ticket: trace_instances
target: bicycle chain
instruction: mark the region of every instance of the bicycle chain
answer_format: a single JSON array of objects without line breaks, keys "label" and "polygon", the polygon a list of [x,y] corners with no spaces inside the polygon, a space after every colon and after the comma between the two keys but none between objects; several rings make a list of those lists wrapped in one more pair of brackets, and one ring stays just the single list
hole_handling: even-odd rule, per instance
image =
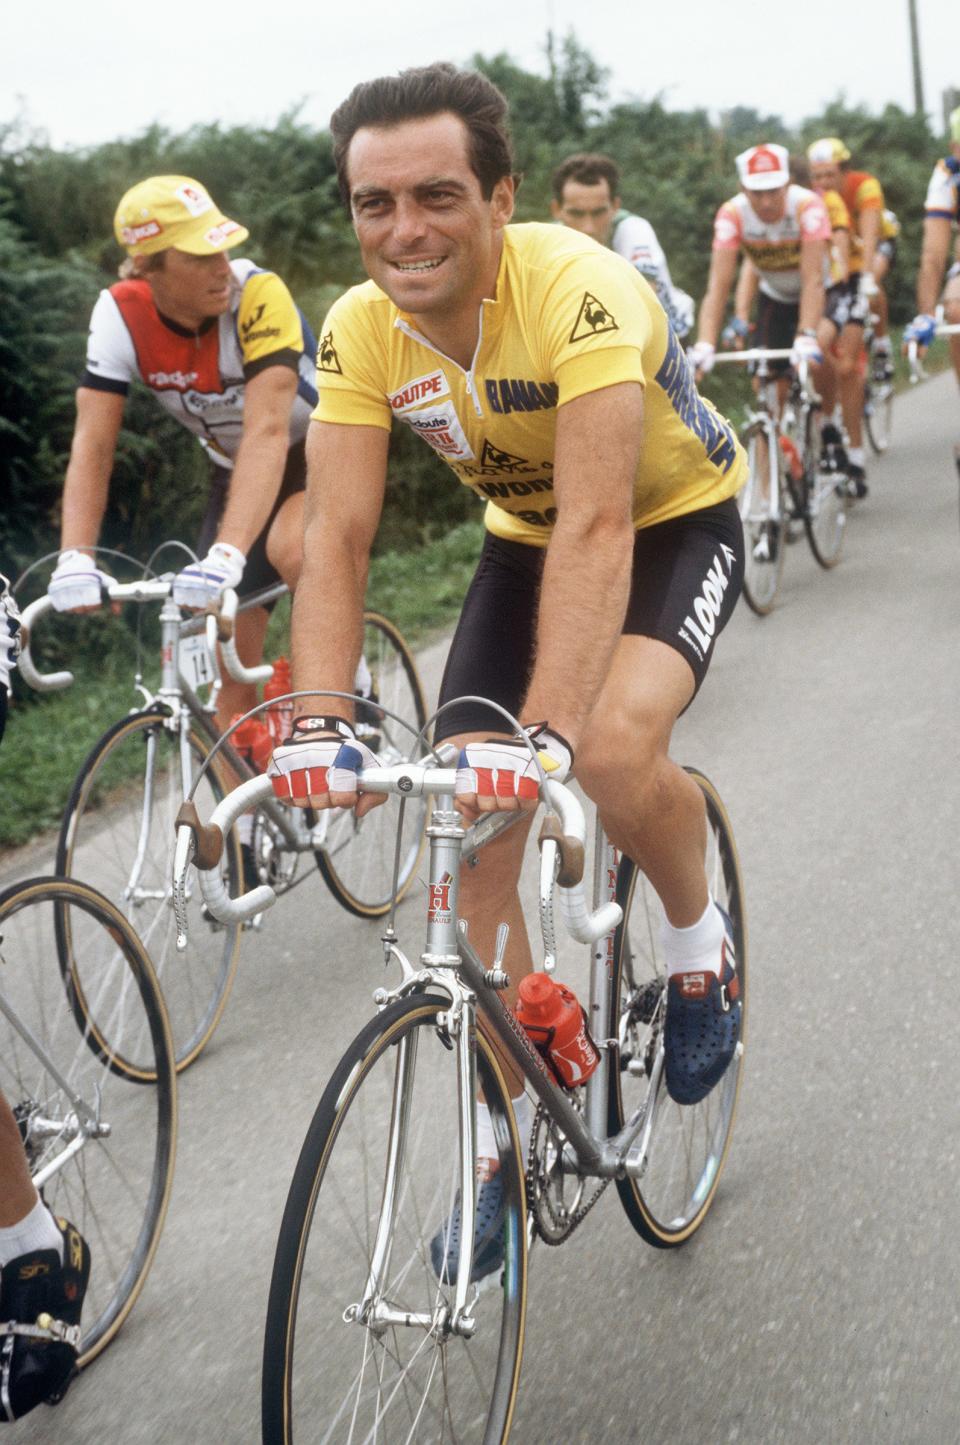
[{"label": "bicycle chain", "polygon": [[[537,1157],[536,1141],[539,1125],[544,1118],[549,1120],[543,1142],[548,1140],[552,1122],[541,1103],[535,1113],[525,1177],[528,1210],[534,1222],[537,1234],[548,1245],[554,1247],[565,1242],[592,1209],[610,1183],[610,1178],[602,1179],[590,1199],[562,1220],[551,1207],[548,1191],[544,1191],[538,1199],[536,1191]],[[541,1216],[541,1209],[545,1209],[551,1218],[550,1233]]]}]

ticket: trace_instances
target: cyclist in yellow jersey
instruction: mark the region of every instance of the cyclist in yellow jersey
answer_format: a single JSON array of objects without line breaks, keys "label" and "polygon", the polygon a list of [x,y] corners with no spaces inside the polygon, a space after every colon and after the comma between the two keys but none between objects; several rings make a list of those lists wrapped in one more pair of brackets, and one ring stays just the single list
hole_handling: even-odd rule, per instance
[{"label": "cyclist in yellow jersey", "polygon": [[[885,273],[887,263],[882,254],[884,197],[879,181],[872,174],[850,168],[850,151],[840,138],[825,136],[806,148],[813,184],[817,189],[838,191],[847,207],[851,220],[850,274],[857,287],[857,298],[839,338],[836,358],[842,415],[849,443],[847,450],[847,471],[857,495],[865,496],[867,491],[862,424],[865,382],[858,366],[865,320],[871,308],[880,316],[880,334],[885,336],[887,311],[885,294],[879,284],[878,271]],[[889,353],[889,339],[884,340]]]},{"label": "cyclist in yellow jersey", "polygon": [[[486,500],[487,538],[450,652],[440,697],[490,696],[522,719],[548,773],[575,774],[595,801],[616,845],[641,860],[665,905],[664,947],[669,969],[668,1087],[684,1103],[705,1097],[732,1058],[739,1029],[739,986],[725,920],[710,898],[704,871],[705,816],[699,792],[667,755],[673,721],[691,702],[741,585],[743,544],[734,495],[744,479],[745,457],[729,424],[697,395],[684,357],[647,283],[628,262],[566,227],[511,224],[515,184],[504,98],[484,76],[437,64],[359,85],[332,118],[335,161],[370,280],[336,301],[322,328],[318,367],[319,400],[310,434],[304,567],[293,614],[294,679],[297,689],[351,691],[371,544],[381,515],[391,418],[409,426],[443,457],[460,481]],[[376,807],[375,796],[357,797],[356,772],[377,760],[354,736],[349,713],[338,699],[299,716],[291,743],[275,750],[271,768],[277,795],[316,807]],[[438,735],[459,743],[458,805],[465,814],[533,806],[537,787],[530,753],[488,709],[468,704],[443,715]],[[515,986],[532,965],[516,886],[526,827],[503,835],[461,879],[461,908],[480,953],[491,956],[497,924],[511,924],[506,966]],[[480,1106],[481,1217],[502,1208],[495,1143]],[[521,1131],[530,1130],[530,1109],[521,1094],[516,1104]]]}]

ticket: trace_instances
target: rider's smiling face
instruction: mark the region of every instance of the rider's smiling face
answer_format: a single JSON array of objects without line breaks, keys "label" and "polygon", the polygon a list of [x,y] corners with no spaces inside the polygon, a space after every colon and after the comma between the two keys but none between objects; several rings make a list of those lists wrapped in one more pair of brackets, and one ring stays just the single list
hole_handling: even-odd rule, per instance
[{"label": "rider's smiling face", "polygon": [[353,220],[367,273],[400,308],[414,315],[448,318],[467,308],[477,308],[484,296],[493,295],[502,241],[502,229],[513,212],[513,181],[508,176],[495,183],[490,199],[484,199],[480,183],[470,166],[467,128],[457,115],[444,112],[390,126],[360,128],[350,141],[347,162]]}]

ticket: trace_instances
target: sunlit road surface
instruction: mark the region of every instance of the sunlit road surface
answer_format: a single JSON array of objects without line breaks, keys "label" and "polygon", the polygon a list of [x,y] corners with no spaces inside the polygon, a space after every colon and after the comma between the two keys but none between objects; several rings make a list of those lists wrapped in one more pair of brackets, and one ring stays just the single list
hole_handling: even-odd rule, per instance
[{"label": "sunlit road surface", "polygon": [[[751,951],[751,1009],[746,1074],[733,1149],[715,1206],[699,1236],[674,1253],[651,1251],[630,1228],[612,1189],[566,1247],[534,1250],[526,1355],[514,1439],[719,1445],[723,1442],[947,1442],[960,1436],[958,1263],[960,1039],[958,916],[960,537],[952,446],[960,437],[960,401],[951,375],[898,399],[891,453],[870,470],[871,495],[850,517],[844,560],[832,574],[819,570],[803,538],[789,549],[779,607],[763,620],[741,607],[723,638],[701,696],[678,730],[675,754],[713,777],[733,817],[746,879]],[[373,928],[343,914],[315,878],[280,904],[260,935],[246,937],[237,985],[212,1047],[181,1082],[180,1150],[171,1212],[152,1276],[122,1335],[55,1410],[40,1409],[7,1438],[89,1445],[257,1441],[262,1328],[277,1227],[300,1142],[331,1065],[372,1008],[370,994],[383,978]],[[416,908],[405,905],[401,930],[415,947]],[[565,972],[581,987],[580,963]]]}]

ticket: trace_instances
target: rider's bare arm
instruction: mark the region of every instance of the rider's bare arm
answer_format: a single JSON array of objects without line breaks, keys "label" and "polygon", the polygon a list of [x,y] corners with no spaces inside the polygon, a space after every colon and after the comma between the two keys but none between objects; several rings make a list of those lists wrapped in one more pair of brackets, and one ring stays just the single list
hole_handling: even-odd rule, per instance
[{"label": "rider's bare arm", "polygon": [[824,281],[826,242],[821,240],[804,239],[801,248],[800,270],[801,282],[798,329],[814,332],[822,317],[825,297]]},{"label": "rider's bare arm", "polygon": [[267,523],[280,489],[289,446],[290,415],[297,389],[297,374],[285,365],[268,366],[245,383],[242,437],[232,472],[227,502],[216,540],[228,543],[246,554]]},{"label": "rider's bare arm", "polygon": [[749,257],[744,255],[737,281],[734,303],[734,314],[737,320],[749,324],[752,309],[759,286],[759,273]]},{"label": "rider's bare arm", "polygon": [[575,749],[607,673],[621,629],[629,595],[634,538],[632,498],[643,433],[643,390],[639,383],[628,382],[591,392],[561,406],[558,410],[554,483],[559,515],[548,546],[540,598],[535,667],[522,713],[525,721],[547,720]]},{"label": "rider's bare arm", "polygon": [[739,254],[735,249],[713,250],[706,293],[701,306],[698,321],[698,340],[716,346],[725,308],[734,280]]},{"label": "rider's bare arm", "polygon": [[924,221],[922,250],[917,283],[917,314],[922,315],[932,315],[938,302],[950,249],[952,222],[945,217],[927,216]]},{"label": "rider's bare arm", "polygon": [[[370,552],[381,514],[384,495],[389,431],[376,427],[314,422],[310,426],[307,442],[308,477],[304,540],[304,561],[293,608],[293,657],[295,686],[300,690],[322,684],[352,694],[357,665],[362,651],[363,611]],[[346,701],[319,697],[315,701],[299,700],[295,708],[299,716],[326,710],[352,720],[352,709]]]},{"label": "rider's bare arm", "polygon": [[860,211],[858,227],[863,250],[863,272],[872,272],[877,248],[881,232],[882,208],[878,206]]},{"label": "rider's bare arm", "polygon": [[61,550],[96,546],[107,502],[117,440],[124,408],[125,395],[81,386],[76,393],[77,414],[63,494],[61,534]]}]

